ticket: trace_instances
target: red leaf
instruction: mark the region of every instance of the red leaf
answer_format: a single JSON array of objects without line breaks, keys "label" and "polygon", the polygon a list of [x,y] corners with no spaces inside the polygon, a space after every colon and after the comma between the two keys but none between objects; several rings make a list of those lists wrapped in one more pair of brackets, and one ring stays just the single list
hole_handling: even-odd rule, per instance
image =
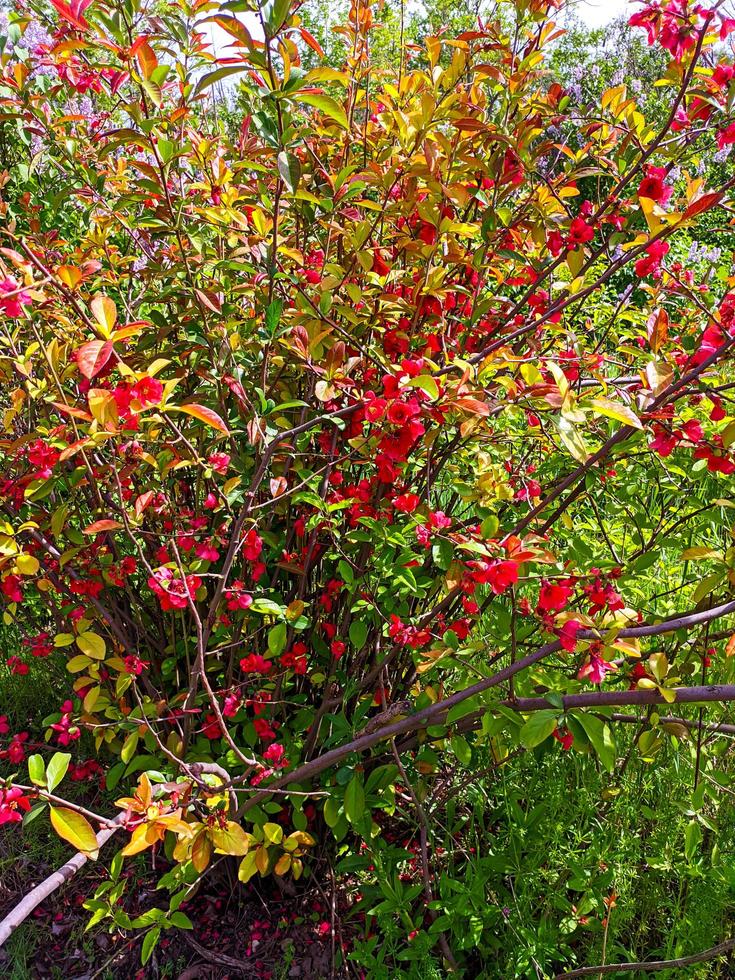
[{"label": "red leaf", "polygon": [[73,0],[72,4],[67,4],[59,0],[51,0],[52,5],[58,13],[61,18],[67,21],[81,31],[85,31],[89,28],[89,24],[82,15],[84,11],[92,0]]},{"label": "red leaf", "polygon": [[80,372],[88,379],[92,379],[101,372],[109,360],[113,352],[113,344],[109,341],[102,341],[96,340],[84,344],[76,351],[76,357]]},{"label": "red leaf", "polygon": [[723,197],[722,193],[716,192],[711,192],[703,195],[686,208],[682,216],[682,221],[697,215],[713,207],[721,201]]}]

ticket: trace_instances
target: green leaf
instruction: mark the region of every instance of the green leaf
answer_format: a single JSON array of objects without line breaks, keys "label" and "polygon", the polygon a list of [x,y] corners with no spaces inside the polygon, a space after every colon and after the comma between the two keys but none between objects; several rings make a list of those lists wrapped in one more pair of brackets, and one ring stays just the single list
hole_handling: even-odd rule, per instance
[{"label": "green leaf", "polygon": [[264,837],[267,842],[274,844],[280,844],[283,838],[283,828],[278,824],[267,822],[262,827]]},{"label": "green leaf", "polygon": [[28,757],[28,766],[29,778],[35,785],[42,786],[46,785],[45,767],[43,757],[37,753]]},{"label": "green leaf", "polygon": [[545,741],[553,732],[557,725],[558,712],[553,710],[542,710],[532,714],[522,727],[519,734],[520,741],[523,746],[530,749],[535,747]]},{"label": "green leaf", "polygon": [[273,657],[279,656],[285,648],[287,639],[287,625],[284,623],[278,623],[268,632],[268,650]]},{"label": "green leaf", "polygon": [[71,758],[71,754],[58,752],[53,755],[48,764],[47,769],[47,773],[48,787],[49,791],[53,791],[55,787],[60,784],[67,772]]},{"label": "green leaf", "polygon": [[285,151],[281,151],[278,155],[277,162],[278,171],[283,181],[292,193],[297,189],[301,176],[301,164],[296,156]]},{"label": "green leaf", "polygon": [[407,382],[407,386],[420,388],[431,398],[435,400],[439,397],[439,388],[437,382],[430,375],[422,375],[411,379]]},{"label": "green leaf", "polygon": [[157,943],[160,937],[161,930],[158,926],[150,930],[146,935],[143,941],[141,953],[141,963],[146,964],[150,958]]},{"label": "green leaf", "polygon": [[171,923],[178,928],[185,929],[193,929],[193,923],[182,911],[174,911],[170,918]]},{"label": "green leaf", "polygon": [[584,729],[602,764],[609,772],[613,770],[616,758],[616,751],[614,742],[608,725],[596,716],[584,712],[580,712],[574,715]]},{"label": "green leaf", "polygon": [[196,97],[207,88],[218,81],[249,69],[247,65],[241,65],[222,67],[204,75],[197,84],[192,97]]},{"label": "green leaf", "polygon": [[347,818],[353,824],[363,816],[365,809],[365,797],[361,777],[354,775],[346,788],[344,802],[344,807]]},{"label": "green leaf", "polygon": [[335,121],[344,129],[348,129],[348,121],[345,113],[342,107],[331,97],[324,95],[303,92],[299,92],[292,96],[294,100],[314,107],[327,116]]},{"label": "green leaf", "polygon": [[349,637],[351,642],[356,650],[361,650],[366,641],[368,632],[366,624],[359,620],[355,620],[350,624],[349,631]]},{"label": "green leaf", "polygon": [[457,735],[450,738],[450,745],[452,750],[458,761],[464,765],[468,765],[472,757],[472,751],[468,742],[461,736]]}]

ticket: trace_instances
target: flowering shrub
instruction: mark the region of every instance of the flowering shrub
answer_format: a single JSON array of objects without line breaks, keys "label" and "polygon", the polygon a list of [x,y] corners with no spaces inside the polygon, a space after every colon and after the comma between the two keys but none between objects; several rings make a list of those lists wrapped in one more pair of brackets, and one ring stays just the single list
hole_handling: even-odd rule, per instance
[{"label": "flowering shrub", "polygon": [[[406,51],[397,73],[370,71],[370,40],[378,8],[355,0],[344,28],[345,65],[301,69],[302,54],[321,50],[287,2],[267,2],[246,19],[182,0],[157,17],[143,4],[52,0],[53,11],[13,14],[1,56],[0,109],[5,124],[34,145],[34,161],[7,178],[1,203],[0,298],[3,392],[0,565],[4,620],[26,638],[8,666],[21,676],[34,656],[64,666],[69,692],[37,745],[29,731],[0,730],[9,775],[0,791],[0,823],[45,809],[57,834],[96,859],[102,833],[119,828],[127,838],[90,906],[94,921],[147,929],[144,962],[165,928],[191,925],[177,907],[219,854],[237,859],[239,879],[309,874],[311,849],[352,836],[377,849],[384,820],[407,801],[422,836],[420,902],[409,930],[417,960],[436,942],[452,970],[463,952],[450,949],[433,907],[431,828],[423,803],[434,779],[542,746],[595,756],[612,773],[617,756],[610,707],[732,698],[726,629],[709,640],[710,625],[735,611],[728,479],[735,470],[731,353],[735,340],[735,279],[729,254],[721,266],[685,260],[692,230],[708,211],[729,223],[735,177],[710,187],[694,172],[700,155],[735,144],[729,40],[735,25],[717,10],[678,1],[644,6],[630,21],[667,52],[668,119],[646,119],[623,84],[605,91],[600,104],[569,115],[569,95],[545,68],[557,31],[553,2],[518,0],[458,38],[428,37],[424,49]],[[121,859],[156,849],[164,851],[170,907],[133,924],[117,907]],[[58,784],[81,770],[119,793],[118,815],[93,813],[57,795]],[[218,122],[216,93],[234,78],[249,109],[231,134]],[[207,20],[232,39],[217,61],[203,38]],[[683,578],[671,593],[656,588],[675,561]],[[71,762],[84,736],[96,758]],[[47,41],[22,43],[43,22]]]}]

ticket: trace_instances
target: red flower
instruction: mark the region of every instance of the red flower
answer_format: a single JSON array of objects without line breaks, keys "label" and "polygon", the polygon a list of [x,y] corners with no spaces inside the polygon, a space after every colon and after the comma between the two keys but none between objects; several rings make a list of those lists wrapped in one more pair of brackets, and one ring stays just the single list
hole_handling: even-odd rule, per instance
[{"label": "red flower", "polygon": [[518,581],[519,572],[517,563],[509,560],[498,560],[489,565],[484,572],[484,576],[481,581],[488,583],[495,594],[502,594],[512,585]]},{"label": "red flower", "polygon": [[555,739],[561,743],[563,750],[567,751],[571,749],[574,739],[573,734],[566,728],[562,730],[556,728],[552,734]]},{"label": "red flower", "polygon": [[572,584],[567,581],[561,582],[555,582],[543,581],[541,587],[537,607],[537,612],[544,613],[553,613],[561,611],[566,604],[573,590]]},{"label": "red flower", "polygon": [[420,499],[418,495],[411,493],[406,493],[394,498],[393,503],[394,508],[400,512],[408,514],[416,510],[420,503]]},{"label": "red flower", "polygon": [[205,717],[204,724],[202,728],[202,733],[207,739],[214,740],[220,738],[223,733],[217,717],[214,713],[210,713]]},{"label": "red flower", "polygon": [[0,825],[8,823],[20,822],[23,815],[21,811],[28,812],[31,807],[30,801],[24,796],[22,791],[15,787],[0,790]]},{"label": "red flower", "polygon": [[240,669],[246,673],[261,673],[266,674],[272,669],[272,661],[264,659],[261,654],[250,654],[240,660]]},{"label": "red flower", "polygon": [[133,399],[137,400],[143,408],[160,403],[163,393],[163,386],[161,382],[154,378],[148,376],[144,376],[130,389],[130,393]]},{"label": "red flower", "polygon": [[638,189],[638,196],[646,198],[663,205],[667,203],[673,192],[673,188],[665,183],[666,169],[650,166],[646,169],[646,175],[642,180]]},{"label": "red flower", "polygon": [[251,528],[243,537],[243,544],[242,553],[246,560],[253,562],[257,560],[261,553],[263,548],[263,543],[255,528]]},{"label": "red flower", "polygon": [[591,241],[594,237],[595,232],[593,227],[586,222],[580,217],[576,217],[571,222],[569,231],[568,240],[569,246],[573,248]]},{"label": "red flower", "polygon": [[20,587],[21,579],[18,575],[9,574],[3,579],[0,588],[5,596],[12,602],[20,603],[23,599],[23,595]]},{"label": "red flower", "polygon": [[644,277],[652,274],[656,277],[659,273],[660,267],[660,262],[670,249],[669,243],[661,240],[658,240],[651,243],[646,249],[646,255],[635,263],[635,271],[637,276]]}]

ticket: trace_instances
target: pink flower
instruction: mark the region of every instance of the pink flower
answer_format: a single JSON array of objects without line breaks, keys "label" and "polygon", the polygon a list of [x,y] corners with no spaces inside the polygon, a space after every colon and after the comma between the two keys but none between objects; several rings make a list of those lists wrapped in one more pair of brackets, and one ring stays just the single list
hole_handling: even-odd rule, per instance
[{"label": "pink flower", "polygon": [[140,676],[145,668],[149,667],[150,663],[142,660],[135,655],[129,655],[124,658],[125,671],[129,674],[136,676]]},{"label": "pink flower", "polygon": [[231,458],[228,454],[222,453],[212,453],[208,458],[208,462],[214,471],[224,475],[230,463]]},{"label": "pink flower", "polygon": [[579,679],[589,678],[592,683],[601,684],[604,680],[607,673],[617,669],[613,664],[609,663],[596,654],[591,653],[588,661],[583,665],[578,674]]},{"label": "pink flower", "polygon": [[7,658],[7,665],[10,669],[12,674],[22,676],[29,674],[29,666],[21,660],[18,656],[13,655]]},{"label": "pink flower", "polygon": [[154,571],[152,576],[148,580],[148,585],[158,597],[164,611],[187,608],[190,600],[193,601],[197,591],[201,585],[201,579],[195,575],[186,575],[185,580],[175,577],[173,571],[169,568],[162,566]]},{"label": "pink flower", "polygon": [[581,628],[581,624],[575,620],[567,620],[560,629],[555,630],[560,641],[562,648],[568,652],[574,652],[577,640],[577,635]]},{"label": "pink flower", "polygon": [[23,289],[19,287],[17,282],[12,278],[6,278],[0,282],[0,310],[8,317],[15,319],[21,317],[25,312],[23,307],[31,304],[31,298],[29,293]]}]

